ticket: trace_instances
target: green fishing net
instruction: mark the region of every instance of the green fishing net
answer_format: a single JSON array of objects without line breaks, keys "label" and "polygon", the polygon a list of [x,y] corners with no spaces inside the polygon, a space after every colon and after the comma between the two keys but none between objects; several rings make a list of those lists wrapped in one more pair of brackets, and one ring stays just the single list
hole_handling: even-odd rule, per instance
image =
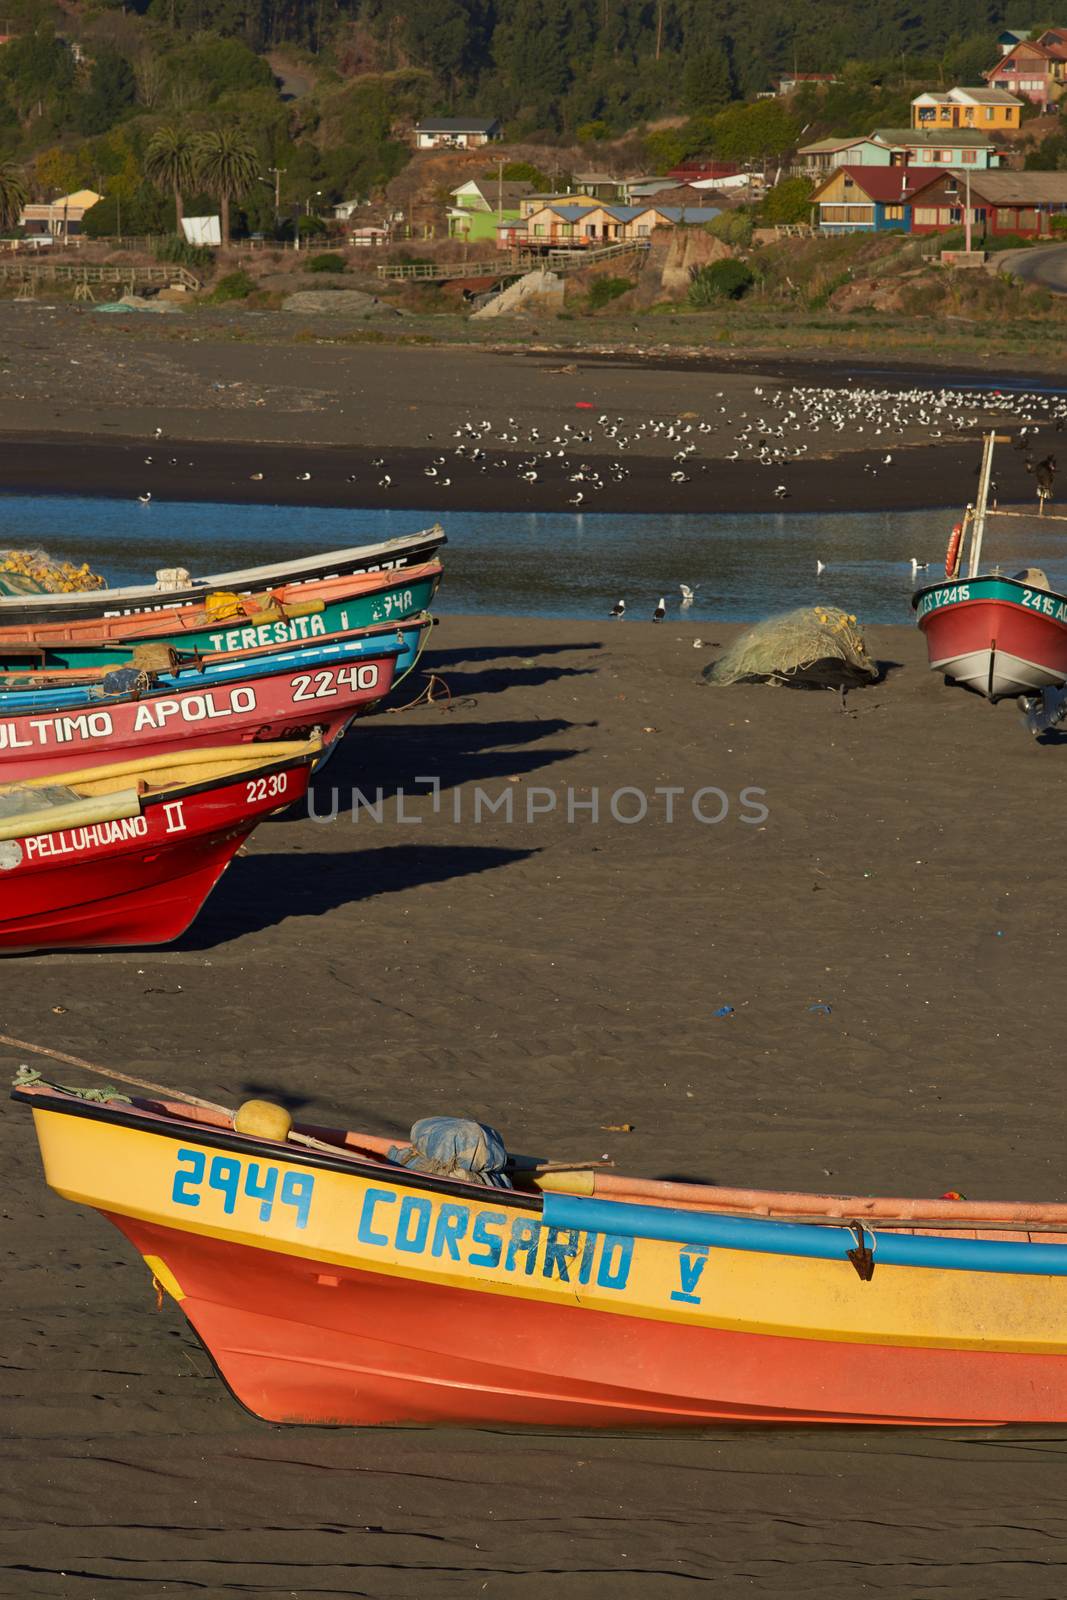
[{"label": "green fishing net", "polygon": [[876,681],[880,671],[867,652],[864,638],[855,616],[835,607],[816,605],[764,620],[747,631],[701,674],[706,683],[719,686],[741,683],[769,683],[791,687],[848,689]]}]

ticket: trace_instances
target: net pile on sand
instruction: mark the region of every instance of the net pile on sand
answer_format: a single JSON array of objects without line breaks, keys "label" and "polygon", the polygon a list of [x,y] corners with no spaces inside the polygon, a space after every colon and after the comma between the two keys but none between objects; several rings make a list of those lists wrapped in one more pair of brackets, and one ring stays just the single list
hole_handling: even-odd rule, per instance
[{"label": "net pile on sand", "polygon": [[77,566],[70,562],[54,559],[42,548],[19,550],[0,550],[0,596],[10,596],[49,593],[61,593],[105,588],[105,579],[93,572],[87,563]]},{"label": "net pile on sand", "polygon": [[819,605],[765,620],[747,631],[701,674],[705,682],[716,686],[758,682],[797,687],[847,689],[867,684],[877,679],[880,671],[867,654],[864,638],[855,616],[833,607]]}]

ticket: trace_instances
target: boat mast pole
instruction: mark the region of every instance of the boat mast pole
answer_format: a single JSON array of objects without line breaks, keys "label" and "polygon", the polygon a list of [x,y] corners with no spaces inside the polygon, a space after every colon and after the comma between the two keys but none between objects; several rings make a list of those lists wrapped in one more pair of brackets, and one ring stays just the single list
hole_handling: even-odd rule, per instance
[{"label": "boat mast pole", "polygon": [[975,505],[968,578],[978,577],[982,549],[992,468],[993,455],[996,433],[991,429],[984,441],[978,493]]}]

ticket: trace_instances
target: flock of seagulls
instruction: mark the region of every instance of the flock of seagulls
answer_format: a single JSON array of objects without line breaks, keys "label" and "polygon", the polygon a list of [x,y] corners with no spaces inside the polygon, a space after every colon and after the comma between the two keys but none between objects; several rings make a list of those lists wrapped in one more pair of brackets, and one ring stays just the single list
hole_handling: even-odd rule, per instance
[{"label": "flock of seagulls", "polygon": [[[451,489],[458,465],[466,475],[509,476],[527,488],[540,484],[564,487],[568,507],[593,509],[608,485],[622,485],[632,473],[625,457],[657,460],[664,457],[666,493],[692,483],[698,475],[719,475],[733,468],[775,470],[773,499],[783,501],[791,496],[787,469],[816,451],[853,450],[865,455],[864,471],[872,476],[901,468],[892,446],[966,437],[968,431],[1006,420],[1025,423],[1015,441],[1036,481],[1039,500],[1051,499],[1056,468],[1054,456],[1035,461],[1031,452],[1039,429],[1050,425],[1062,432],[1067,425],[1067,396],[1038,390],[879,388],[850,383],[844,385],[756,387],[729,395],[722,389],[707,396],[704,416],[694,411],[629,419],[607,411],[583,413],[575,422],[536,426],[509,415],[500,421],[472,416],[452,428],[449,442],[424,435],[437,452],[421,463],[405,450],[404,471],[380,454],[370,460],[378,490],[403,492],[413,469],[439,493]],[[261,469],[249,474],[250,481],[263,484],[267,475]],[[295,474],[297,482],[309,483],[313,475],[307,470]],[[145,507],[153,502],[148,491],[137,497]],[[351,471],[346,482],[356,485],[361,476]],[[163,427],[154,428],[155,441],[163,438]]]}]

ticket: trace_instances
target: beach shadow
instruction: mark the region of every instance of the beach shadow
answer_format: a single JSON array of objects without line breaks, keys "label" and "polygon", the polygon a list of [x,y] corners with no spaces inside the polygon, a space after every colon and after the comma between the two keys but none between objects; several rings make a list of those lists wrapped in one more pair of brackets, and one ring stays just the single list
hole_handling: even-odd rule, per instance
[{"label": "beach shadow", "polygon": [[540,853],[532,849],[474,846],[385,845],[380,847],[328,852],[303,851],[289,855],[264,854],[237,858],[226,873],[222,892],[211,897],[190,931],[169,948],[187,952],[201,951],[281,924],[291,917],[320,917],[339,908],[378,897],[495,870]]},{"label": "beach shadow", "polygon": [[603,649],[603,641],[583,641],[565,644],[526,645],[509,647],[492,647],[488,646],[463,649],[427,651],[422,664],[435,669],[444,665],[486,660],[504,659],[514,657],[522,659],[565,652]]},{"label": "beach shadow", "polygon": [[517,687],[537,687],[560,679],[594,674],[594,668],[545,667],[507,668],[469,672],[450,672],[446,681],[453,697],[485,695]]},{"label": "beach shadow", "polygon": [[[571,744],[535,751],[517,750],[511,747],[552,737],[578,726],[564,719],[501,721],[478,724],[443,718],[428,725],[377,718],[355,724],[312,787],[312,795],[323,800],[315,809],[324,810],[331,789],[357,788],[390,798],[402,789],[414,793],[428,790],[427,777],[436,777],[442,791],[466,784],[531,772],[579,753]],[[299,820],[307,809],[297,805],[284,814],[286,820]]]}]

